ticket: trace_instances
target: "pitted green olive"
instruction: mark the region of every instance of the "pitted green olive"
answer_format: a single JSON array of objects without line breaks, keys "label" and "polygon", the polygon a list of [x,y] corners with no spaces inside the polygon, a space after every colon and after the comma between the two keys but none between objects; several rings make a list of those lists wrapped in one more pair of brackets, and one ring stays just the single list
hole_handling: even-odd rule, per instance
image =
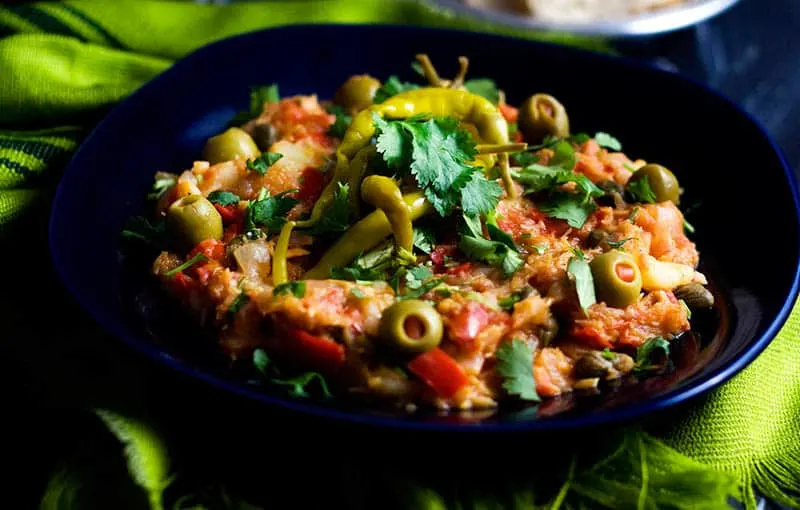
[{"label": "pitted green olive", "polygon": [[368,75],[356,75],[351,77],[341,85],[334,95],[334,103],[354,112],[360,111],[371,106],[376,92],[381,85],[380,81]]},{"label": "pitted green olive", "polygon": [[257,158],[260,154],[258,147],[252,137],[246,132],[239,128],[233,127],[220,134],[211,138],[207,141],[202,154],[203,158],[213,164],[234,160],[238,157],[243,157],[249,159]]},{"label": "pitted green olive", "polygon": [[188,195],[172,203],[167,210],[166,219],[168,231],[173,236],[185,247],[193,247],[202,241],[208,239],[221,239],[223,234],[223,225],[221,216],[212,203],[200,195]]},{"label": "pitted green olive", "polygon": [[641,272],[632,256],[619,250],[612,250],[596,257],[590,262],[590,266],[594,282],[597,299],[611,307],[623,308],[635,303],[639,300],[642,284]]},{"label": "pitted green olive", "polygon": [[680,191],[678,180],[672,172],[663,166],[655,164],[648,164],[636,171],[629,179],[628,186],[646,177],[649,185],[655,196],[656,202],[671,201],[679,205]]},{"label": "pitted green olive", "polygon": [[420,300],[411,299],[394,303],[384,311],[379,324],[378,334],[381,341],[391,348],[404,354],[418,354],[432,349],[438,346],[442,339],[443,333],[443,323],[441,317],[432,305]]},{"label": "pitted green olive", "polygon": [[546,94],[535,94],[527,99],[520,107],[518,122],[519,128],[524,136],[526,142],[533,144],[540,143],[548,135],[559,137],[568,137],[570,132],[569,121],[565,107],[554,97]]}]

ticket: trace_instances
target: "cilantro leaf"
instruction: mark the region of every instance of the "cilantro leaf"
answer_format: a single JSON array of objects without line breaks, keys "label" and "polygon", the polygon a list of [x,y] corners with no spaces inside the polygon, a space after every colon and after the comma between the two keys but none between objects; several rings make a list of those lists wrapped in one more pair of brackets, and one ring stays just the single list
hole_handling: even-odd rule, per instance
[{"label": "cilantro leaf", "polygon": [[515,304],[525,299],[532,293],[532,289],[528,287],[522,289],[514,292],[510,295],[504,298],[498,299],[498,305],[502,310],[512,312]]},{"label": "cilantro leaf", "polygon": [[339,138],[343,138],[352,120],[351,116],[347,114],[346,110],[343,107],[333,104],[328,107],[328,113],[335,115],[335,120],[328,130],[329,135]]},{"label": "cilantro leaf", "polygon": [[543,245],[535,245],[530,247],[533,250],[539,255],[543,255],[547,249],[547,246]]},{"label": "cilantro leaf", "polygon": [[602,357],[607,360],[614,360],[616,357],[616,353],[615,353],[608,348],[604,348],[602,352],[601,353]]},{"label": "cilantro leaf", "polygon": [[695,233],[695,229],[693,225],[692,225],[684,218],[683,222],[683,226],[685,231],[692,234]]},{"label": "cilantro leaf", "polygon": [[351,290],[351,294],[357,298],[359,299],[363,299],[366,297],[362,290],[357,287],[353,287]]},{"label": "cilantro leaf", "polygon": [[176,184],[178,176],[162,172],[158,172],[156,176],[151,191],[147,196],[147,200],[158,200],[163,197],[166,192]]},{"label": "cilantro leaf", "polygon": [[550,198],[539,205],[539,208],[549,216],[555,218],[565,220],[571,226],[575,228],[581,228],[588,218],[591,213],[595,211],[596,206],[592,201],[588,201],[581,197],[577,194],[564,192],[553,193]]},{"label": "cilantro leaf", "polygon": [[274,103],[280,101],[279,89],[277,83],[265,86],[250,87],[250,101],[248,111],[238,112],[229,125],[241,125],[260,116],[263,111],[263,107],[265,103]]},{"label": "cilantro leaf", "polygon": [[609,247],[617,249],[617,248],[621,248],[626,242],[632,239],[631,237],[627,238],[624,238],[620,240],[616,241],[606,240],[606,244],[607,243]]},{"label": "cilantro leaf", "polygon": [[251,202],[248,207],[245,222],[245,229],[250,230],[259,227],[265,227],[272,232],[280,229],[286,221],[286,215],[300,200],[286,196],[297,191],[295,190],[288,190],[273,196],[267,196]]},{"label": "cilantro leaf", "polygon": [[518,252],[519,250],[514,241],[512,236],[500,228],[497,223],[496,212],[492,212],[486,215],[486,225],[489,236],[492,240],[503,243],[510,248]]},{"label": "cilantro leaf", "polygon": [[403,92],[420,88],[418,85],[407,82],[401,82],[397,76],[392,75],[377,89],[373,100],[375,104],[382,103],[391,97]]},{"label": "cilantro leaf", "polygon": [[316,372],[307,372],[289,379],[272,379],[272,383],[289,387],[289,393],[291,396],[304,398],[310,396],[306,388],[313,382],[317,381],[324,397],[328,398],[332,397],[325,379],[322,375]]},{"label": "cilantro leaf", "polygon": [[538,162],[540,159],[540,157],[529,150],[525,151],[511,154],[510,157],[519,165],[524,167]]},{"label": "cilantro leaf", "polygon": [[207,198],[210,202],[224,206],[228,206],[238,204],[240,197],[234,193],[228,191],[218,190],[210,193]]},{"label": "cilantro leaf", "polygon": [[183,271],[189,268],[199,262],[203,261],[208,260],[208,257],[202,253],[197,253],[187,261],[172,269],[164,273],[163,272],[164,276],[171,277],[178,273]]},{"label": "cilantro leaf", "polygon": [[626,186],[626,190],[636,202],[656,203],[656,197],[650,185],[648,176],[644,175],[640,178],[631,178]]},{"label": "cilantro leaf", "polygon": [[267,375],[267,370],[271,362],[271,360],[263,349],[258,348],[253,351],[253,363],[256,369],[263,374]]},{"label": "cilantro leaf", "polygon": [[413,232],[413,241],[414,247],[418,249],[424,253],[429,254],[433,251],[436,240],[432,229],[425,227],[415,226]]},{"label": "cilantro leaf", "polygon": [[526,343],[518,339],[513,339],[512,341],[501,344],[496,353],[496,370],[504,379],[503,388],[511,395],[515,395],[524,400],[537,402],[541,400],[536,390],[536,383],[533,370],[534,350]]},{"label": "cilantro leaf", "polygon": [[440,285],[444,281],[440,278],[435,278],[421,284],[418,288],[405,291],[402,295],[397,298],[398,300],[417,299],[421,297],[427,293]]},{"label": "cilantro leaf", "polygon": [[309,234],[316,236],[340,233],[346,231],[351,225],[349,197],[349,184],[337,183],[337,189],[335,190],[333,200],[325,210],[319,221],[312,226],[309,230]]},{"label": "cilantro leaf", "polygon": [[247,168],[261,175],[265,175],[268,169],[284,156],[279,153],[266,152],[257,157],[253,160],[247,160]]},{"label": "cilantro leaf", "polygon": [[472,93],[483,97],[494,104],[497,104],[499,100],[499,91],[494,81],[487,78],[480,78],[467,80],[463,84],[465,89]]},{"label": "cilantro leaf", "polygon": [[152,223],[146,218],[142,216],[132,216],[126,223],[125,227],[120,234],[123,239],[138,241],[157,247],[164,246],[166,241],[166,231],[165,222],[161,220]]},{"label": "cilantro leaf", "polygon": [[573,276],[576,290],[581,308],[585,311],[592,305],[596,303],[596,299],[593,278],[589,264],[581,258],[577,257],[572,257],[568,263],[567,272]]},{"label": "cilantro leaf", "polygon": [[457,120],[449,117],[433,118],[418,116],[403,120],[383,120],[374,115],[375,125],[378,134],[376,147],[389,167],[401,171],[409,168],[431,204],[441,216],[448,216],[458,204],[471,214],[484,214],[494,209],[503,191],[496,182],[487,180],[480,168],[470,165],[477,153],[474,140],[468,132],[459,128]]},{"label": "cilantro leaf", "polygon": [[241,293],[236,296],[232,302],[228,309],[228,314],[235,314],[244,306],[250,301],[250,297],[242,291]]},{"label": "cilantro leaf", "polygon": [[273,296],[276,296],[286,294],[293,294],[296,298],[301,299],[305,296],[306,288],[306,283],[303,281],[292,281],[277,285],[273,290]]},{"label": "cilantro leaf", "polygon": [[330,278],[335,279],[355,281],[360,280],[366,281],[383,280],[387,280],[387,273],[395,267],[398,263],[395,258],[394,253],[394,247],[392,243],[384,243],[384,244],[356,258],[350,265],[343,267],[332,267],[329,273]]},{"label": "cilantro leaf", "polygon": [[598,145],[601,147],[607,148],[616,151],[622,151],[622,146],[619,140],[612,136],[606,133],[602,132],[597,132],[594,138]]},{"label": "cilantro leaf", "polygon": [[[496,267],[500,267],[506,276],[510,276],[518,270],[524,262],[512,241],[510,246],[503,242],[495,239],[489,240],[483,237],[480,221],[477,217],[466,215],[463,215],[466,232],[462,233],[459,243],[459,248],[471,259],[485,262]],[[495,224],[494,228],[506,236]],[[502,238],[507,242],[507,238]]]},{"label": "cilantro leaf", "polygon": [[[659,368],[658,362],[658,358],[662,356],[665,358],[669,356],[670,349],[669,342],[665,339],[661,337],[651,337],[638,347],[636,353],[636,360],[634,370],[639,371],[645,371]],[[662,353],[660,356],[659,351]]]},{"label": "cilantro leaf", "polygon": [[463,210],[466,214],[475,215],[488,212],[493,211],[501,196],[502,196],[503,190],[499,183],[493,180],[488,180],[482,172],[473,172],[469,181],[467,181],[461,191],[461,205]]}]

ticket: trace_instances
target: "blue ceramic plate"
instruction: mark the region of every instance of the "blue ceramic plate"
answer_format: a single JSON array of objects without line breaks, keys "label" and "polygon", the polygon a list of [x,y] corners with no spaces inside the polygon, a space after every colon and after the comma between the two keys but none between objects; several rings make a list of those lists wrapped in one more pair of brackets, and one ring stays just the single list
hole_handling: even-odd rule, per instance
[{"label": "blue ceramic plate", "polygon": [[[85,142],[62,177],[55,201],[49,233],[54,262],[66,286],[97,322],[131,346],[174,369],[230,391],[305,414],[376,425],[419,428],[504,431],[564,428],[628,419],[682,402],[721,384],[751,362],[774,337],[787,317],[798,286],[798,201],[796,181],[776,146],[755,120],[726,99],[698,83],[630,61],[522,40],[463,32],[388,26],[293,26],[249,34],[210,45],[190,55],[114,109]],[[470,57],[472,77],[491,76],[506,92],[512,105],[534,92],[551,92],[565,104],[576,132],[606,131],[619,137],[629,155],[665,164],[675,172],[686,190],[682,204],[700,203],[687,217],[697,229],[695,238],[718,301],[715,311],[695,318],[696,334],[686,335],[673,360],[673,372],[591,397],[552,399],[535,408],[442,416],[360,408],[340,401],[322,402],[295,399],[249,383],[226,366],[177,315],[144,286],[142,274],[128,267],[119,250],[119,234],[128,215],[144,213],[144,200],[157,170],[179,171],[190,166],[207,138],[221,131],[236,112],[247,107],[249,86],[277,82],[283,95],[314,93],[327,99],[348,75],[367,72],[383,79],[394,73],[409,81],[416,78],[409,65],[416,53],[428,52],[445,75],[454,74],[457,55]]]}]

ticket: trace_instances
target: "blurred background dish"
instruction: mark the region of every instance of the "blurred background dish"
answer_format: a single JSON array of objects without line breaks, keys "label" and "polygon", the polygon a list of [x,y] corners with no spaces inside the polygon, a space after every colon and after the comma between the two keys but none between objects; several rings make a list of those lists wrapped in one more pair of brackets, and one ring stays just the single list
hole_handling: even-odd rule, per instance
[{"label": "blurred background dish", "polygon": [[697,24],[719,14],[735,4],[739,0],[429,0],[435,4],[460,13],[517,28],[587,34],[617,36],[649,35],[669,32]]}]

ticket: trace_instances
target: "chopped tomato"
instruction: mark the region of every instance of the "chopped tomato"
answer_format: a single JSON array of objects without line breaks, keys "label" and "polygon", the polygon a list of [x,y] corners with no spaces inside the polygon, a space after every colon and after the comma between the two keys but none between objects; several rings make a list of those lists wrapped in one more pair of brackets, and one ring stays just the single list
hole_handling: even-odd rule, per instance
[{"label": "chopped tomato", "polygon": [[421,379],[439,395],[444,398],[450,398],[468,383],[468,379],[462,368],[453,358],[437,347],[418,356],[408,363],[408,369]]},{"label": "chopped tomato", "polygon": [[519,110],[514,107],[504,103],[498,105],[498,109],[503,116],[508,122],[512,123],[517,122],[519,114]]},{"label": "chopped tomato", "polygon": [[293,328],[289,330],[289,335],[294,342],[291,348],[291,355],[302,362],[321,370],[332,370],[337,368],[344,363],[345,355],[345,350],[343,345],[337,343],[327,336],[317,336],[298,328]]},{"label": "chopped tomato", "polygon": [[241,223],[233,223],[225,228],[223,236],[223,243],[229,243],[230,241],[241,233]]},{"label": "chopped tomato", "polygon": [[442,266],[445,262],[445,257],[452,257],[456,252],[456,245],[437,245],[430,254],[430,258],[433,263],[437,266]]},{"label": "chopped tomato", "polygon": [[600,349],[613,347],[613,344],[599,331],[593,328],[587,326],[577,325],[572,328],[569,336],[588,346]]},{"label": "chopped tomato", "polygon": [[222,260],[225,256],[225,244],[222,242],[215,239],[207,239],[202,241],[189,253],[188,258],[191,258],[199,253],[201,253],[211,260]]},{"label": "chopped tomato", "polygon": [[172,285],[175,292],[182,295],[187,295],[193,290],[194,286],[194,280],[182,272],[178,272],[171,276],[170,280],[170,284]]},{"label": "chopped tomato", "polygon": [[470,262],[465,262],[449,269],[447,271],[448,274],[457,275],[463,275],[469,272],[474,266],[474,264]]},{"label": "chopped tomato", "polygon": [[225,206],[218,204],[214,204],[215,208],[219,213],[222,219],[225,224],[235,223],[239,220],[241,216],[240,211],[237,205],[231,205]]},{"label": "chopped tomato", "polygon": [[471,344],[482,330],[492,322],[492,313],[483,305],[474,301],[470,301],[451,317],[447,322],[448,331],[450,340],[461,345],[467,345]]},{"label": "chopped tomato", "polygon": [[320,195],[325,185],[325,177],[323,172],[318,169],[309,167],[309,168],[304,169],[301,175],[301,186],[296,195],[298,200],[305,202],[315,202]]}]

